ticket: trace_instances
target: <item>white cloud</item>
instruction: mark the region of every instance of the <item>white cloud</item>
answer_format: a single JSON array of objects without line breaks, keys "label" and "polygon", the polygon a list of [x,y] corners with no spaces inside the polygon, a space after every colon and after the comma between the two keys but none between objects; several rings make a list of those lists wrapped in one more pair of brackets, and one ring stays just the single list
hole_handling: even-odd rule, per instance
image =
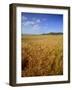
[{"label": "white cloud", "polygon": [[33,30],[40,30],[41,26],[40,27],[41,20],[40,19],[32,18],[33,19],[29,20],[28,19],[22,23],[22,27],[23,26],[27,28],[29,28]]},{"label": "white cloud", "polygon": [[32,18],[32,22],[33,21],[37,23],[40,23],[42,21],[40,19],[36,18]]},{"label": "white cloud", "polygon": [[26,26],[30,25],[34,25],[35,23],[32,21],[28,21],[24,22],[25,27]]},{"label": "white cloud", "polygon": [[40,23],[41,21],[42,20],[38,19],[37,18],[36,23]]},{"label": "white cloud", "polygon": [[40,24],[41,20],[40,22],[40,19],[28,20],[26,21],[24,20],[28,18],[24,17],[23,24],[23,25],[28,26],[29,25],[33,25]]},{"label": "white cloud", "polygon": [[38,24],[34,24],[36,25],[33,25],[32,29],[35,30],[39,30],[40,29],[40,25]]}]

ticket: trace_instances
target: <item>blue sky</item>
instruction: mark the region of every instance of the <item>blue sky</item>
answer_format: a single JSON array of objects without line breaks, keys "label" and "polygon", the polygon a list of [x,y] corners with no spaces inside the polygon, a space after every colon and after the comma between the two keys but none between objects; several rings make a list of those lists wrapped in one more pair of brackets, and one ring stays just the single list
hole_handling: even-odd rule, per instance
[{"label": "blue sky", "polygon": [[22,12],[21,15],[21,33],[24,34],[40,34],[52,32],[63,32],[63,15],[59,14],[42,14],[38,13],[40,14],[36,13],[28,13]]}]

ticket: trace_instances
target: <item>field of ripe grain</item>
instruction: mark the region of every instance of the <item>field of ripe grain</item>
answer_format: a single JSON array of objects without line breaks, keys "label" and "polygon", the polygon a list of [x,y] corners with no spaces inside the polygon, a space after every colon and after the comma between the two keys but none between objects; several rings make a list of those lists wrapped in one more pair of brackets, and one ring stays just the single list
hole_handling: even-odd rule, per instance
[{"label": "field of ripe grain", "polygon": [[23,36],[22,34],[21,46],[23,47],[21,47],[22,53],[21,52],[22,58],[22,71],[21,75],[22,77],[41,76],[57,75],[63,75],[63,35],[31,35],[27,36],[29,35],[25,36],[27,35]]}]

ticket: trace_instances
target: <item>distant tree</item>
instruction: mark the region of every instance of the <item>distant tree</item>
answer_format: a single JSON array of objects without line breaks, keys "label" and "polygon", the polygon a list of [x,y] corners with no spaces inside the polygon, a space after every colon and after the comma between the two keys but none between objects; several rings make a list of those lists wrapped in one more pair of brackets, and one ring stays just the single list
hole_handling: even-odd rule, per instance
[{"label": "distant tree", "polygon": [[48,33],[44,33],[41,35],[63,35],[63,33],[61,32],[52,32]]}]

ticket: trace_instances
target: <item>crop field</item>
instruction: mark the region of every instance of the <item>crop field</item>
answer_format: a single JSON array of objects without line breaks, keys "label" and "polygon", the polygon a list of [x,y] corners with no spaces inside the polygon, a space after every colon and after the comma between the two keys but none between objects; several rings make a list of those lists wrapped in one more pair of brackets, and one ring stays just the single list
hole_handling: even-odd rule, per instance
[{"label": "crop field", "polygon": [[63,35],[22,35],[21,42],[21,49],[22,65],[22,69],[21,76],[24,77],[39,76],[44,76],[59,75],[63,75]]}]

